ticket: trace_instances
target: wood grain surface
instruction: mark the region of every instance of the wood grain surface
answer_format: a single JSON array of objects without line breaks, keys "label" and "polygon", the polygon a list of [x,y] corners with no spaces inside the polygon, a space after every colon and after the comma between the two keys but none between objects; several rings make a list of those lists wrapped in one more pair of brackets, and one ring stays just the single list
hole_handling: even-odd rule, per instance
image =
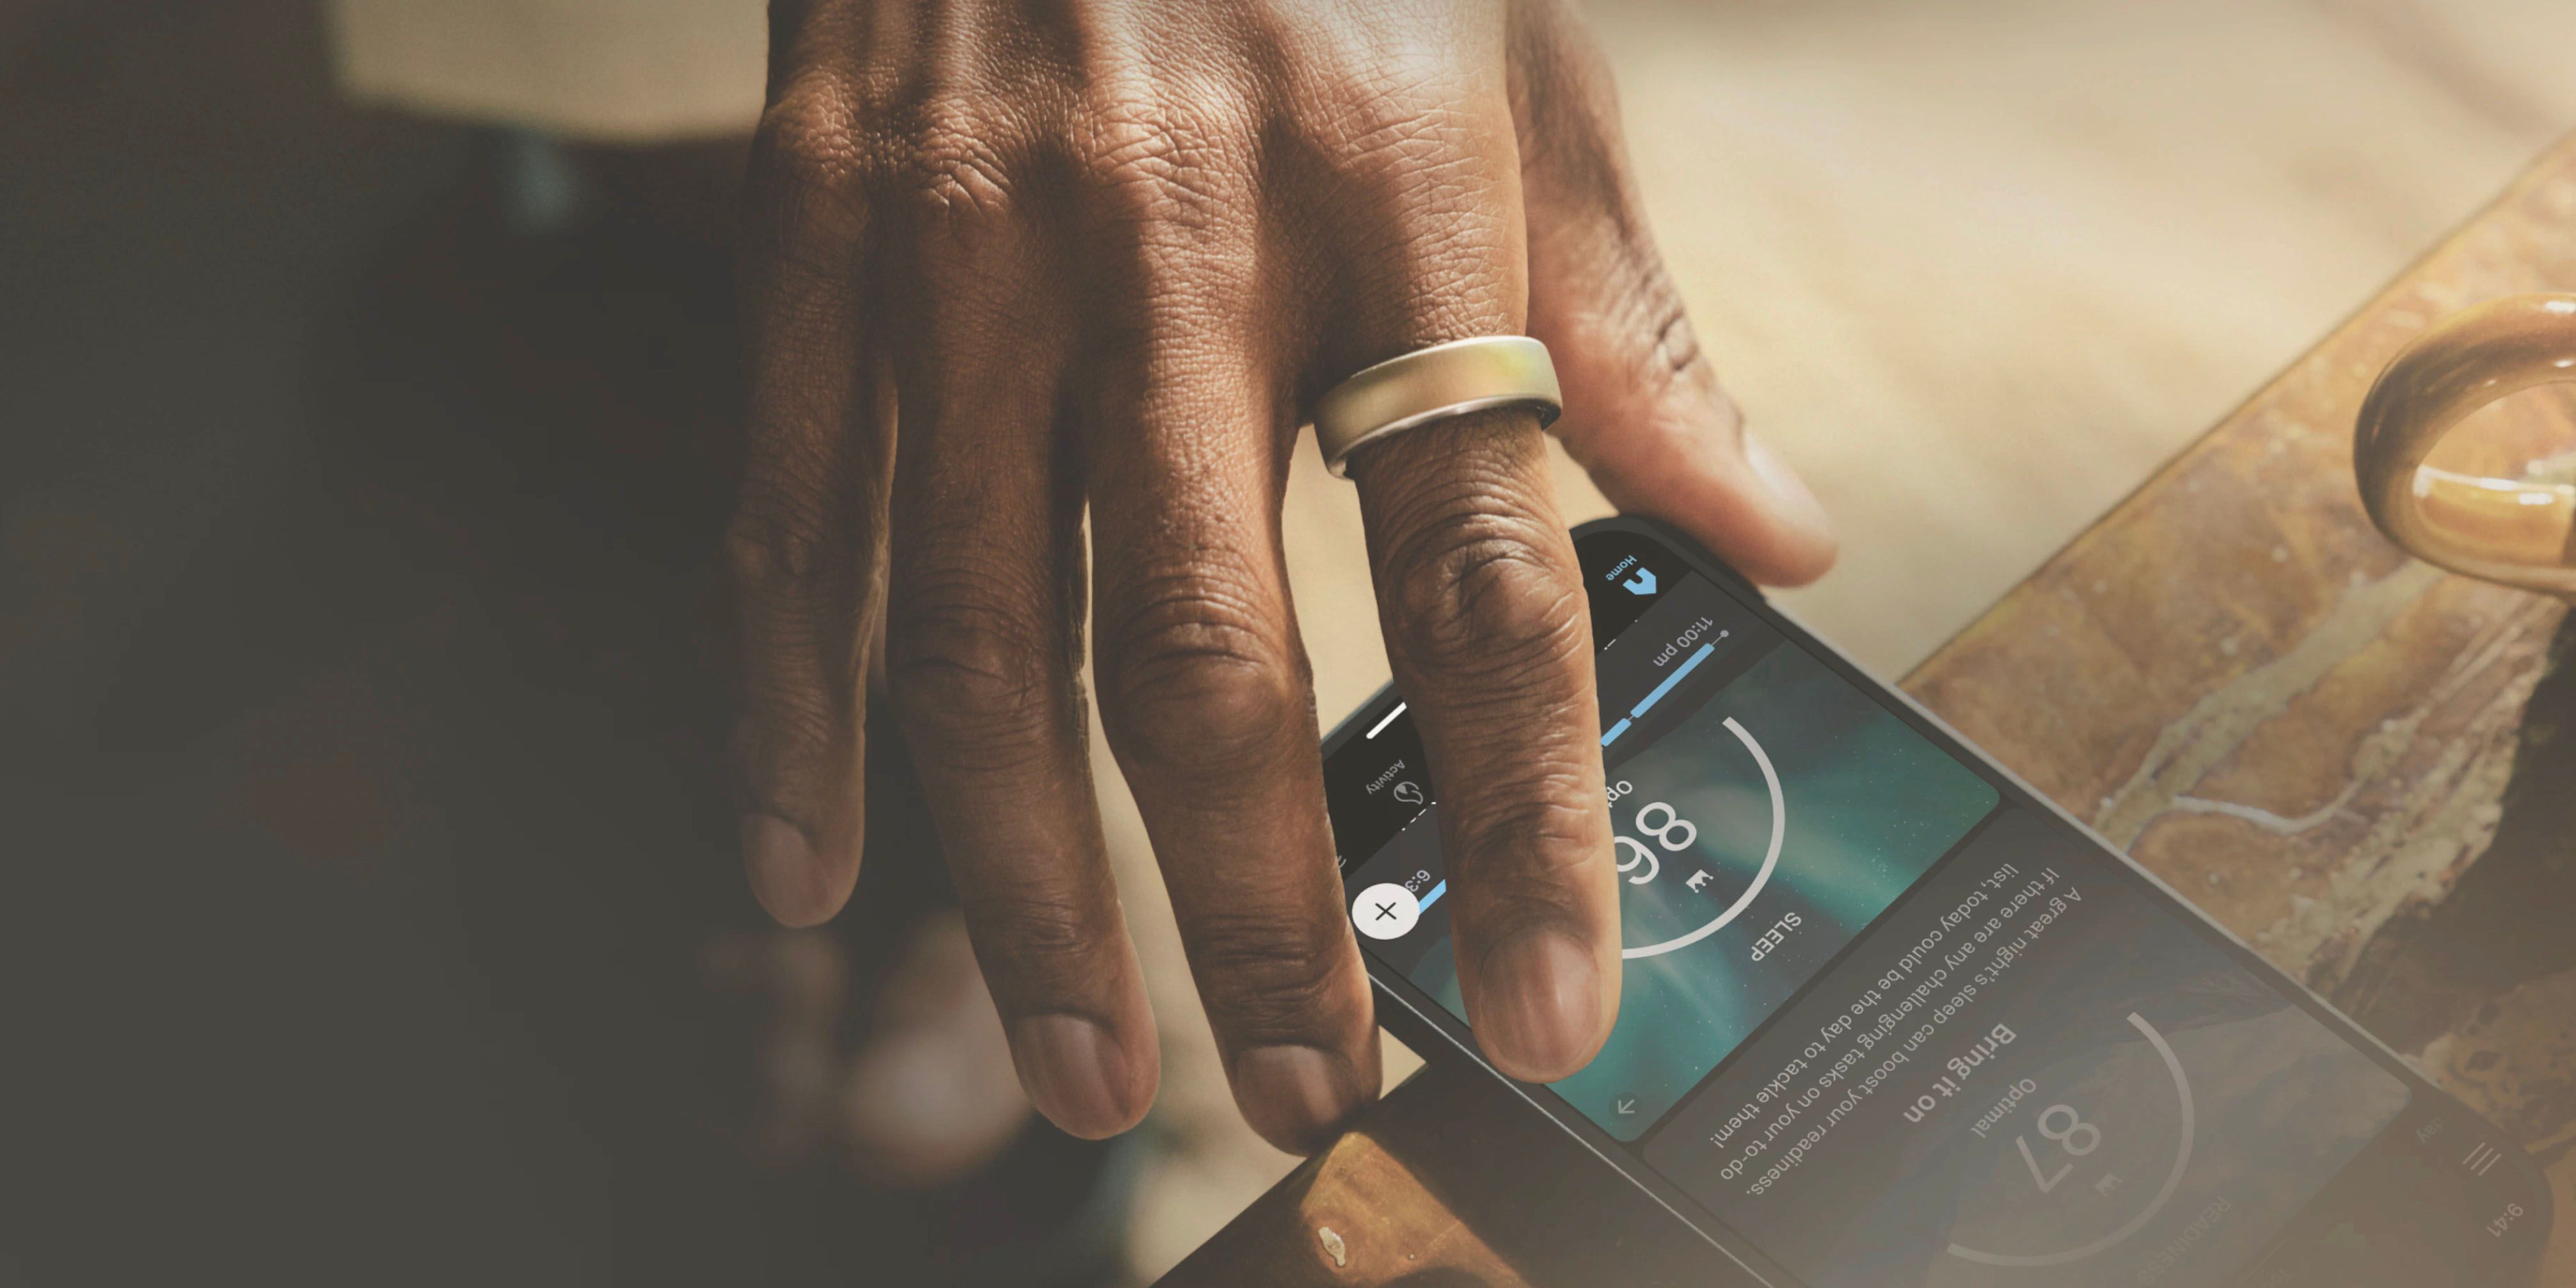
[{"label": "wood grain surface", "polygon": [[[2424,325],[2464,304],[2523,291],[2576,289],[2576,138],[2560,144],[2500,198],[1909,676],[1905,686],[1962,731],[2168,880],[2279,966],[2331,998],[2463,1100],[2502,1123],[2547,1165],[2564,1213],[2576,1205],[2576,903],[2576,735],[2576,627],[2561,603],[2441,574],[2390,547],[2363,517],[2349,472],[2352,416],[2373,374]],[[1621,1283],[1678,1281],[1690,1273],[1691,1249],[1605,1189],[1603,1168],[1478,1076],[1436,1061],[1331,1150],[1301,1168],[1166,1278],[1165,1284],[1442,1285],[1586,1284],[1613,1266]],[[2459,451],[2476,468],[2563,469],[2576,427],[2570,400],[2543,395],[2514,398],[2477,418]],[[2576,1282],[2576,1221],[2560,1220],[2543,1283]]]}]

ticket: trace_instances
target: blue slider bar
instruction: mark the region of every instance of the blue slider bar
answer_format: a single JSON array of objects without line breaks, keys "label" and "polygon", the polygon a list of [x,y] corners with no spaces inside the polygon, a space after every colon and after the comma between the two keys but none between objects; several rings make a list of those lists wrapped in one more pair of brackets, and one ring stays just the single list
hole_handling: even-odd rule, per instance
[{"label": "blue slider bar", "polygon": [[1616,722],[1601,738],[1601,745],[1606,747],[1631,726],[1633,719],[1642,717],[1645,712],[1665,696],[1714,652],[1714,641],[1703,644],[1682,664],[1631,709],[1629,716]]},{"label": "blue slider bar", "polygon": [[1446,890],[1446,882],[1444,878],[1428,891],[1418,902],[1417,912],[1426,911],[1442,898]]}]

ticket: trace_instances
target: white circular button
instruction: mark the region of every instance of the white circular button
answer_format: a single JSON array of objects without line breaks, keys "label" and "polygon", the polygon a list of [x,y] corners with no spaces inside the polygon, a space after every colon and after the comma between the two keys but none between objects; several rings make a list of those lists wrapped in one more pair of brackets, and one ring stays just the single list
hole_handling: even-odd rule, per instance
[{"label": "white circular button", "polygon": [[1420,905],[1416,896],[1402,884],[1382,883],[1363,890],[1353,905],[1354,924],[1361,933],[1373,939],[1391,940],[1409,933],[1419,921]]}]

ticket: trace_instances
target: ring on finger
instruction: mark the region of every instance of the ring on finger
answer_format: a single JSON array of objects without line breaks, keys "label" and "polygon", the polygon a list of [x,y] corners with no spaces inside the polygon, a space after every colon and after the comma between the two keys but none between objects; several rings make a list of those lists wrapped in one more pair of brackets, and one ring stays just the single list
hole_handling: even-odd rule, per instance
[{"label": "ring on finger", "polygon": [[1429,346],[1367,367],[1328,390],[1315,404],[1312,421],[1325,466],[1335,477],[1347,477],[1347,459],[1361,446],[1450,417],[1507,406],[1526,406],[1537,410],[1542,428],[1554,421],[1562,410],[1562,394],[1552,361],[1544,343],[1526,336],[1487,336]]}]

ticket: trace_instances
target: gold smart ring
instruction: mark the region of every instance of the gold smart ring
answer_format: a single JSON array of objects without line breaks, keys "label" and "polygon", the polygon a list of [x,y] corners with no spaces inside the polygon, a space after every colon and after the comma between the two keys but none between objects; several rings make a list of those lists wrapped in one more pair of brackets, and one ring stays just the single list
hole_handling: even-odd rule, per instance
[{"label": "gold smart ring", "polygon": [[1490,336],[1448,342],[1408,353],[1363,369],[1326,392],[1315,404],[1312,421],[1325,466],[1337,477],[1347,477],[1347,458],[1360,447],[1439,420],[1500,407],[1525,406],[1537,411],[1542,428],[1554,422],[1562,410],[1562,394],[1550,355],[1542,342],[1525,336]]}]

